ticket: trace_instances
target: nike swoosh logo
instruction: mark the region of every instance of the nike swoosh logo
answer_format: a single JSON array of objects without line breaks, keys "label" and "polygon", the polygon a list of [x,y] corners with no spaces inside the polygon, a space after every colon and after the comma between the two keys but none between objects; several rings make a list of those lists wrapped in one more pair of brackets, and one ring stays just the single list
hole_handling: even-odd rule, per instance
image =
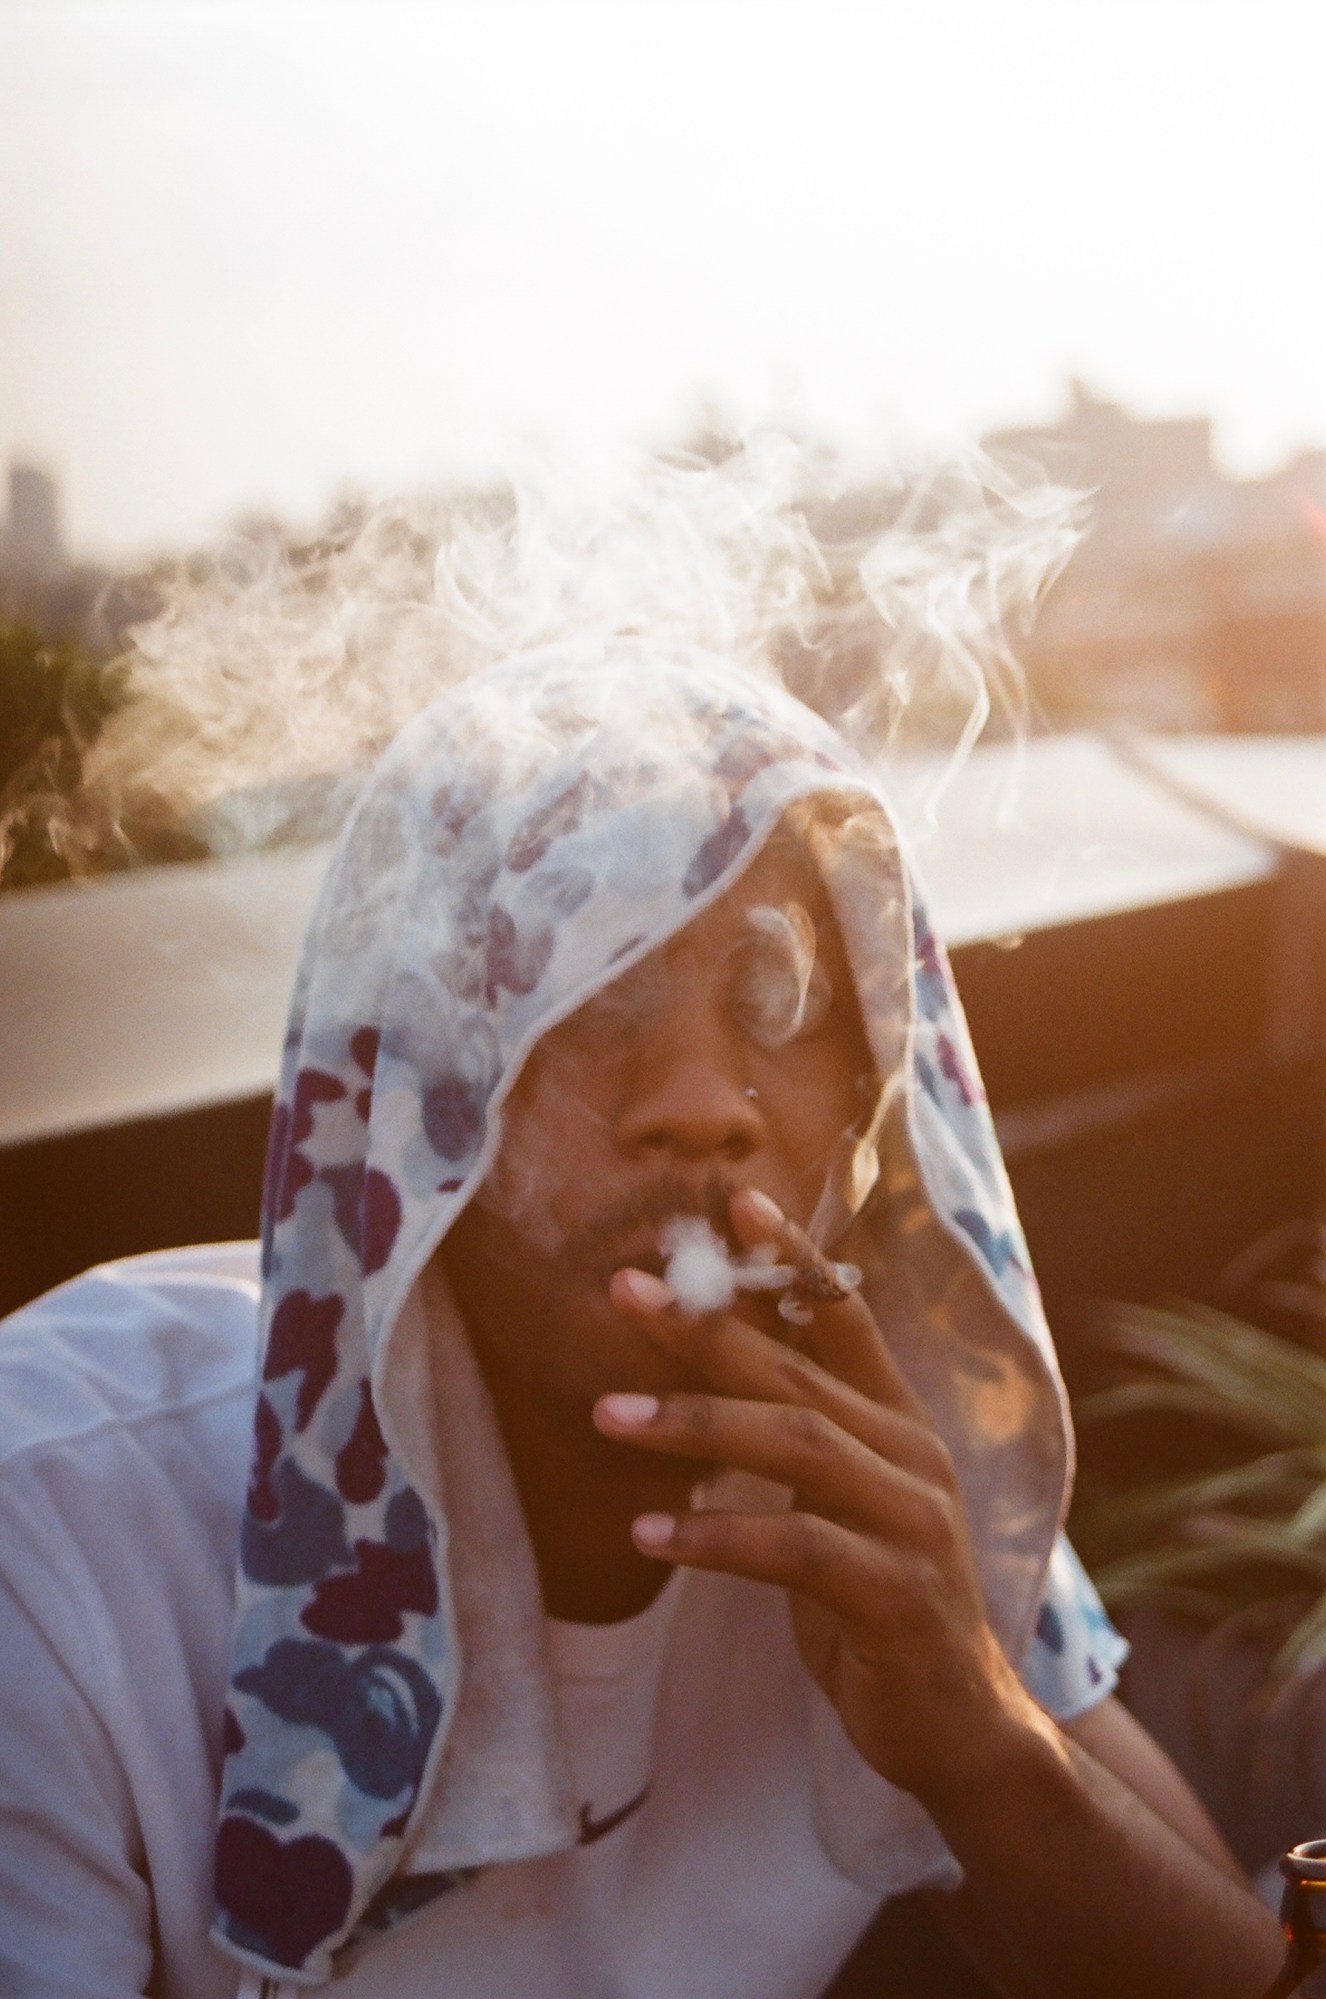
[{"label": "nike swoosh logo", "polygon": [[579,1808],[579,1845],[589,1845],[608,1835],[639,1809],[650,1794],[651,1784],[647,1783],[639,1794],[622,1807],[597,1821],[591,1817],[591,1807],[586,1803]]}]

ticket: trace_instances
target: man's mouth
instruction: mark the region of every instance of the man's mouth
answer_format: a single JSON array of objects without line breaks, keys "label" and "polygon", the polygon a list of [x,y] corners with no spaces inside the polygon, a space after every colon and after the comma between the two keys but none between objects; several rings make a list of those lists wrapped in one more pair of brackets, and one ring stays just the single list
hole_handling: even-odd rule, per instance
[{"label": "man's mouth", "polygon": [[731,1225],[729,1203],[738,1186],[724,1181],[697,1188],[693,1183],[674,1181],[656,1185],[629,1202],[629,1211],[611,1214],[579,1231],[564,1252],[568,1266],[580,1277],[605,1286],[618,1269],[633,1268],[664,1278],[667,1258],[661,1235],[678,1217],[705,1221],[734,1258],[743,1253]]}]

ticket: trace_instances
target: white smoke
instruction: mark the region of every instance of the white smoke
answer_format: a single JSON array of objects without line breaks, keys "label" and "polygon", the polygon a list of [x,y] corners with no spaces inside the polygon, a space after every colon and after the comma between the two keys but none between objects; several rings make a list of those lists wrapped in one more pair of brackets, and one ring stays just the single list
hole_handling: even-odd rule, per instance
[{"label": "white smoke", "polygon": [[532,645],[631,630],[660,645],[698,645],[784,680],[865,749],[884,749],[908,728],[963,754],[996,712],[1020,728],[1025,704],[1012,639],[1072,550],[1083,518],[1080,496],[974,453],[960,464],[896,475],[872,489],[843,533],[843,482],[784,435],[758,435],[720,464],[651,458],[611,491],[533,477],[481,499],[426,493],[378,504],[320,543],[293,551],[271,538],[229,544],[206,563],[182,566],[154,619],[134,630],[125,664],[130,696],[91,748],[61,843],[72,858],[134,820],[180,824],[220,852],[333,830],[365,772],[406,722],[455,680]]},{"label": "white smoke", "polygon": [[[1021,730],[1027,718],[1025,682],[1013,648],[1014,635],[1025,632],[1046,590],[1067,562],[1079,540],[1085,518],[1084,497],[984,456],[927,473],[911,482],[897,523],[873,543],[860,564],[862,588],[887,629],[881,684],[888,716],[904,716],[930,677],[948,682],[968,710],[954,754],[959,761],[977,740],[997,707]],[[863,721],[869,722],[870,699],[867,693]]]}]

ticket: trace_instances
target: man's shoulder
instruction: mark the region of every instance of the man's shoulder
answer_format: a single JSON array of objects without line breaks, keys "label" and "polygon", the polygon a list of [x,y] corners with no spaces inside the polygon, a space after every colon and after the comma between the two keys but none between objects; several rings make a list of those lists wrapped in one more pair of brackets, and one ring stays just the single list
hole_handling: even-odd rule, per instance
[{"label": "man's shoulder", "polygon": [[135,1432],[162,1422],[205,1424],[233,1406],[235,1421],[247,1429],[255,1383],[259,1281],[257,1244],[242,1242],[162,1251],[99,1265],[0,1320],[0,1466],[66,1450],[84,1439]]}]

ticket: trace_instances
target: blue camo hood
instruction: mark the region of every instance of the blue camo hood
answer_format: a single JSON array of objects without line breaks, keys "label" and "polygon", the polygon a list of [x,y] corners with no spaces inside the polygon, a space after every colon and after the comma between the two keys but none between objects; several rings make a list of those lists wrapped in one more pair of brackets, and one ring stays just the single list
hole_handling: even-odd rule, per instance
[{"label": "blue camo hood", "polygon": [[404,1410],[419,1377],[401,1328],[425,1267],[496,1156],[504,1100],[537,1038],[729,888],[793,802],[818,797],[854,835],[819,852],[881,1076],[898,1078],[898,1139],[846,1243],[885,1334],[955,1453],[995,1627],[1012,1658],[1022,1653],[1067,1495],[1071,1449],[1061,1383],[956,996],[876,775],[826,723],[773,684],[706,654],[671,654],[625,639],[531,653],[458,685],[408,726],[373,773],[335,849],[298,972],[271,1135],[263,1208],[263,1364],[242,1540],[216,1869],[216,1941],[248,1964],[285,1979],[322,1983],[373,1937],[500,1852],[482,1827],[445,1875],[410,1866],[417,1831],[456,1774],[445,1753],[464,1679],[444,1500]]}]

